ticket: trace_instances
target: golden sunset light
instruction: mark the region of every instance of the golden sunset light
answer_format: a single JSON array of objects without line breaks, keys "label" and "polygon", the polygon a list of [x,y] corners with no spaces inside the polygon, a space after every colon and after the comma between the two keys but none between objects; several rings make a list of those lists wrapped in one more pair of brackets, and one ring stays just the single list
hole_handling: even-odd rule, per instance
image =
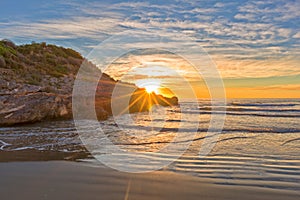
[{"label": "golden sunset light", "polygon": [[148,94],[149,92],[149,94],[153,92],[157,94],[159,93],[159,86],[157,85],[146,85],[145,88],[147,92]]},{"label": "golden sunset light", "polygon": [[157,94],[159,94],[159,89],[161,86],[161,81],[160,79],[156,79],[150,78],[152,79],[142,79],[136,80],[135,84],[139,87],[141,88],[145,88],[147,93],[149,93],[149,94],[153,92]]},{"label": "golden sunset light", "polygon": [[93,0],[0,0],[0,200],[66,200],[70,199],[145,200],[200,200],[241,200],[300,200],[300,7],[300,0],[130,0],[111,0],[107,1]]}]

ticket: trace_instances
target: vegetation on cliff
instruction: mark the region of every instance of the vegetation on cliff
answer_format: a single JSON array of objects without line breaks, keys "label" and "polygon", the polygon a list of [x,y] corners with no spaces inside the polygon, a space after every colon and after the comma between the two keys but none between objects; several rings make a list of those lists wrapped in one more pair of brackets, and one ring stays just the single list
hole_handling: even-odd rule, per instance
[{"label": "vegetation on cliff", "polygon": [[75,76],[84,58],[77,52],[71,49],[43,43],[35,43],[18,46],[7,40],[2,40],[0,43],[0,81],[1,90],[12,91],[25,84],[39,86],[56,93],[70,93],[71,83]]}]

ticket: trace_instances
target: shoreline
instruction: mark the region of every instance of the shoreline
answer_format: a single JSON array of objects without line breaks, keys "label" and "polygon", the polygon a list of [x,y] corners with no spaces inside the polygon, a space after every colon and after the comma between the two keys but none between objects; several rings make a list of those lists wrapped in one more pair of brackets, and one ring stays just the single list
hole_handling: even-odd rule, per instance
[{"label": "shoreline", "polygon": [[208,200],[213,199],[259,199],[264,200],[299,199],[300,193],[289,191],[280,191],[264,188],[255,188],[239,186],[219,185],[207,182],[203,182],[204,179],[175,173],[171,172],[159,171],[141,174],[130,174],[113,170],[105,167],[93,167],[86,163],[61,161],[52,161],[48,162],[22,162],[0,163],[0,183],[1,187],[0,190],[1,198],[6,199],[21,199],[25,200],[40,199],[142,199],[204,199]]}]

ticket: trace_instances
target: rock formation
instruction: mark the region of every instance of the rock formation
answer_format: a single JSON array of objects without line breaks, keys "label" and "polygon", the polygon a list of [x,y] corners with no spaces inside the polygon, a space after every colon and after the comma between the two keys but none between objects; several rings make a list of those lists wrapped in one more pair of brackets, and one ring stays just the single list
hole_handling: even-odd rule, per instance
[{"label": "rock formation", "polygon": [[[62,119],[70,119],[73,117],[72,110],[72,91],[75,78],[80,67],[83,62],[88,66],[92,73],[96,72],[101,73],[99,69],[90,62],[86,61],[79,53],[74,50],[44,43],[35,43],[17,46],[13,42],[3,39],[0,43],[0,126],[5,126],[24,123],[31,123],[45,120]],[[117,82],[106,74],[103,73],[98,85],[95,97],[95,109],[99,120],[107,119],[111,114],[111,96]],[[166,101],[160,99],[167,99],[172,105],[177,104],[177,98],[170,99],[162,97],[157,97],[158,104],[166,106]],[[144,109],[136,109],[131,111],[144,111]],[[134,93],[132,98],[136,98]],[[136,106],[142,102],[138,102]]]}]

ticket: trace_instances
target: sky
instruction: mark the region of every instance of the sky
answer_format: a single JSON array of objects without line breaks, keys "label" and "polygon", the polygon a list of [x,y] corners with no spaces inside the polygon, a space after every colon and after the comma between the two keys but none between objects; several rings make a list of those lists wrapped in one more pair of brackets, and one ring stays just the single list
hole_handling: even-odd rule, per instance
[{"label": "sky", "polygon": [[[121,1],[113,0],[109,1],[71,0],[60,1],[56,0],[49,1],[43,0],[0,1],[0,38],[10,39],[18,44],[37,42],[47,42],[75,49],[87,57],[92,50],[100,43],[124,31],[136,31],[152,29],[168,30],[168,33],[177,32],[190,38],[205,51],[216,65],[221,75],[225,85],[227,97],[232,98],[264,98],[268,97],[277,98],[293,97],[300,98],[300,28],[299,24],[300,18],[300,0],[279,0],[225,1],[192,0],[140,1]],[[206,92],[201,93],[204,87],[202,80],[194,81],[194,88],[198,88],[200,97],[207,97]],[[173,34],[167,34],[171,41],[179,41]],[[157,55],[153,53],[152,60]],[[150,55],[135,55],[141,57]],[[124,66],[118,65],[119,69]]]}]

